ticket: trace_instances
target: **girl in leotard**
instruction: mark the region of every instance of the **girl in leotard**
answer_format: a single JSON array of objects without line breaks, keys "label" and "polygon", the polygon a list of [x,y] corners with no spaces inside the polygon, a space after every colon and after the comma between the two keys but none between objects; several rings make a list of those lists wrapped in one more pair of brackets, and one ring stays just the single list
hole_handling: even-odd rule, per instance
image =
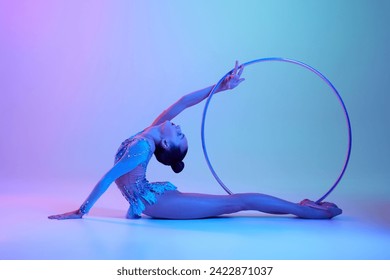
[{"label": "girl in leotard", "polygon": [[[213,86],[185,95],[158,116],[150,126],[126,140],[120,146],[115,157],[115,164],[100,180],[80,208],[74,211],[62,214],[49,216],[50,219],[75,219],[82,218],[114,181],[130,205],[126,218],[140,218],[142,214],[155,218],[174,219],[193,219],[213,217],[245,210],[256,210],[267,213],[276,214],[292,214],[300,218],[321,219],[329,219],[342,213],[342,210],[332,203],[324,202],[318,204],[306,199],[299,203],[294,203],[271,196],[258,193],[243,193],[228,195],[215,195],[180,192],[175,186],[168,182],[149,182],[145,177],[147,166],[153,154],[159,162],[169,166],[177,173],[182,171],[184,167],[183,160],[186,154],[188,147],[187,139],[181,130],[180,126],[174,124],[170,121],[187,108],[197,104],[208,97],[213,87]],[[236,63],[234,70],[220,85],[215,92],[233,89],[245,80],[241,77],[244,68]]]}]

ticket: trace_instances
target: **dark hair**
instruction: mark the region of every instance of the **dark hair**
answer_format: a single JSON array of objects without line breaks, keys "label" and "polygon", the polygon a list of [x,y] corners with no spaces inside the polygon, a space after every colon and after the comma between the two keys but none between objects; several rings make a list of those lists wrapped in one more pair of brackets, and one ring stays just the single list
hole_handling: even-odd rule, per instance
[{"label": "dark hair", "polygon": [[166,149],[160,144],[155,146],[157,147],[156,148],[154,153],[156,157],[157,160],[161,163],[165,165],[169,165],[175,173],[179,173],[183,170],[185,165],[183,161],[183,160],[186,155],[188,149],[184,149],[186,150],[182,152],[179,146],[173,146],[168,149]]}]

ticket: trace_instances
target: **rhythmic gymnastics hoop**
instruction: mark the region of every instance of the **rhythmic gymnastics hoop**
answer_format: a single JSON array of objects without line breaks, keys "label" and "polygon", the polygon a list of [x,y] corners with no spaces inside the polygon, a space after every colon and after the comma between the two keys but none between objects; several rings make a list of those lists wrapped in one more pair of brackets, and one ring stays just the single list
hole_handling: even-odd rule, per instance
[{"label": "rhythmic gymnastics hoop", "polygon": [[[322,73],[305,63],[295,60],[287,58],[275,57],[269,57],[267,58],[262,58],[250,61],[242,64],[242,66],[246,67],[253,64],[264,62],[284,62],[294,64],[302,67],[312,72],[322,79],[332,90],[338,99],[343,110],[347,126],[348,132],[348,146],[345,160],[342,169],[337,178],[333,184],[327,192],[316,201],[316,203],[319,203],[325,199],[336,187],[338,185],[346,170],[350,157],[352,145],[352,130],[350,120],[345,104],[336,88],[333,85]],[[214,95],[215,91],[224,80],[227,76],[233,73],[234,69],[232,69],[221,78],[218,82],[212,89],[206,102],[203,112],[201,130],[201,137],[203,152],[208,166],[210,170],[214,177],[220,185],[229,195],[234,194],[223,182],[217,174],[214,169],[210,161],[207,151],[205,140],[205,133],[204,131],[208,107],[213,95]]]}]

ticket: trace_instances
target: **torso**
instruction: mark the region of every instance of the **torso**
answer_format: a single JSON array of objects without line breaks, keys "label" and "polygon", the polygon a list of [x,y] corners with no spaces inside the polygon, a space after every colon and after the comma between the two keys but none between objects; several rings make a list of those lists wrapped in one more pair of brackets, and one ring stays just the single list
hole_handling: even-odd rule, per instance
[{"label": "torso", "polygon": [[140,182],[146,181],[146,173],[147,165],[151,158],[153,153],[151,146],[150,140],[146,138],[142,137],[141,132],[129,138],[122,142],[115,156],[115,164],[124,157],[142,157],[142,162],[129,172],[120,177],[115,181],[119,188],[125,185],[125,186],[132,187]]},{"label": "torso", "polygon": [[131,205],[128,215],[131,217],[139,217],[145,207],[144,203],[152,204],[156,202],[156,194],[161,194],[168,190],[176,190],[175,186],[168,182],[162,182],[150,183],[146,178],[146,173],[147,165],[151,158],[154,151],[154,143],[150,140],[142,136],[142,132],[141,132],[123,141],[118,150],[115,157],[115,164],[124,157],[140,157],[142,160],[134,169],[120,177],[115,181],[122,194]]}]

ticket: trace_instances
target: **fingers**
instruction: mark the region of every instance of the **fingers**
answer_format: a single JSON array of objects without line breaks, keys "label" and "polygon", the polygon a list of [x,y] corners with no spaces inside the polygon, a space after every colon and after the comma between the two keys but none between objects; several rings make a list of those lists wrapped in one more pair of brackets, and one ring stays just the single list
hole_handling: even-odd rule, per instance
[{"label": "fingers", "polygon": [[244,78],[240,78],[241,73],[242,74],[244,67],[243,65],[239,65],[239,62],[237,61],[236,60],[234,69],[229,72],[225,77],[223,82],[221,84],[219,92],[220,91],[221,91],[229,89],[233,89],[237,86],[242,82],[246,80]]},{"label": "fingers", "polygon": [[60,219],[60,215],[52,215],[47,218],[51,219]]},{"label": "fingers", "polygon": [[244,69],[244,66],[242,65],[240,65],[239,70],[237,74],[239,77],[240,77]]},{"label": "fingers", "polygon": [[244,66],[243,65],[239,65],[239,64],[238,60],[236,60],[234,69],[231,74],[234,75],[238,75],[240,77],[244,69]]},{"label": "fingers", "polygon": [[236,59],[235,66],[234,70],[232,74],[235,75],[237,74],[238,68],[238,62]]},{"label": "fingers", "polygon": [[81,218],[81,216],[75,215],[63,214],[59,214],[57,215],[52,215],[47,218],[52,219],[62,220],[66,219],[72,219]]}]

